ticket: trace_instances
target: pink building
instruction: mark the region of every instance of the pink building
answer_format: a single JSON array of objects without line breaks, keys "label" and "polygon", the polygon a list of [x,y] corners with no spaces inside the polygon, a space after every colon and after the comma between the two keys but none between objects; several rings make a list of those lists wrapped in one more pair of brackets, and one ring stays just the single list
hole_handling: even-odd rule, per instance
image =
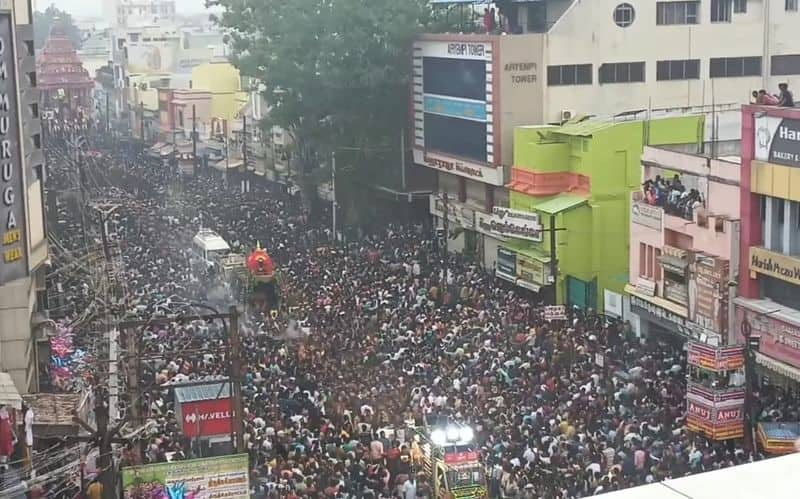
[{"label": "pink building", "polygon": [[716,159],[647,146],[642,157],[643,183],[647,182],[648,192],[634,192],[631,207],[629,283],[627,287],[634,324],[638,318],[640,335],[666,334],[681,341],[692,338],[713,344],[728,343],[733,320],[732,301],[735,291],[731,284],[737,273],[739,257],[739,196],[740,170],[738,157]]},{"label": "pink building", "polygon": [[737,333],[747,330],[760,338],[759,350],[755,354],[755,361],[769,370],[771,383],[794,384],[800,380],[800,109],[758,106],[744,106],[742,112],[742,184],[741,195],[742,229],[739,297],[735,300],[738,323]]}]

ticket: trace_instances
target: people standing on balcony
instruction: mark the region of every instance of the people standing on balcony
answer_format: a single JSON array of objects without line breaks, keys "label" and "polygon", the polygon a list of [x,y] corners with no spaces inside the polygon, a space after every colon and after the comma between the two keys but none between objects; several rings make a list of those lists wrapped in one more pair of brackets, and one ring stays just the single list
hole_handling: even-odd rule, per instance
[{"label": "people standing on balcony", "polygon": [[779,93],[778,97],[779,101],[777,105],[783,107],[793,107],[795,106],[793,97],[793,93],[788,89],[788,83],[780,83],[779,86]]},{"label": "people standing on balcony", "polygon": [[767,93],[765,89],[762,89],[757,91],[753,91],[754,103],[759,105],[774,106],[778,106],[779,100],[777,97]]},{"label": "people standing on balcony", "polygon": [[495,11],[493,7],[489,8],[487,7],[484,12],[484,27],[487,34],[490,34],[494,32],[496,27],[495,15]]}]

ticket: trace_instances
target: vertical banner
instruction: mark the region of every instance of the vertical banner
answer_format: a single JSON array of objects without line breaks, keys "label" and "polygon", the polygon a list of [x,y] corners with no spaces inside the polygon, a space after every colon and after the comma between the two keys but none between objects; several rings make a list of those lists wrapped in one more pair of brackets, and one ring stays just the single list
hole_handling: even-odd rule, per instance
[{"label": "vertical banner", "polygon": [[0,261],[0,285],[24,277],[28,274],[26,221],[25,216],[25,195],[22,158],[20,141],[18,91],[16,79],[16,66],[14,44],[13,16],[9,11],[0,12],[0,219],[2,239],[2,257]]}]

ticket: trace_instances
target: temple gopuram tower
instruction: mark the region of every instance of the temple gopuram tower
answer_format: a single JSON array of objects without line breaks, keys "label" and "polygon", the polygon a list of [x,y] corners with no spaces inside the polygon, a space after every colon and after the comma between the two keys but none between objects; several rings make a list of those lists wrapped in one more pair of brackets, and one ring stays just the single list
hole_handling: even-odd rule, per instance
[{"label": "temple gopuram tower", "polygon": [[95,84],[77,54],[75,47],[68,37],[66,31],[61,23],[55,23],[52,28],[44,46],[37,57],[37,70],[38,86],[41,91],[41,104],[44,110],[54,110],[57,116],[61,118],[73,118],[84,115],[89,116],[92,103],[92,90]]}]

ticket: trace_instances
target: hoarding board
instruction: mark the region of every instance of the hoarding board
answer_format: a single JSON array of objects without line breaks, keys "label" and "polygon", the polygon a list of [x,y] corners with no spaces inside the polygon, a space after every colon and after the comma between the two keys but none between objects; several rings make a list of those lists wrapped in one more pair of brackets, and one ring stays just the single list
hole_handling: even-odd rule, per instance
[{"label": "hoarding board", "polygon": [[249,489],[248,456],[244,454],[127,467],[122,469],[122,478],[123,498],[128,499],[209,499],[223,497],[233,499],[246,499],[250,497]]}]

